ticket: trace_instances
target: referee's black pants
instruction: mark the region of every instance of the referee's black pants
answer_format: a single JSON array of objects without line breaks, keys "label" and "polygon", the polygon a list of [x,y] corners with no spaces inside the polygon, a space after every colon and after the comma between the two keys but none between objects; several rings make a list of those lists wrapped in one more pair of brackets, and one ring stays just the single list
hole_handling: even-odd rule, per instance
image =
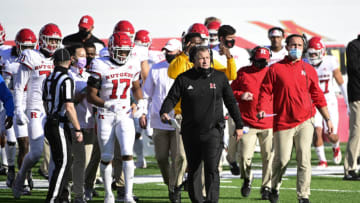
[{"label": "referee's black pants", "polygon": [[[213,128],[207,133],[202,134],[188,133],[183,133],[182,135],[184,147],[188,164],[188,181],[189,187],[188,191],[190,199],[194,203],[199,203],[206,202],[217,203],[219,198],[219,192],[220,180],[218,166],[221,155],[223,148],[223,134],[222,129]],[[205,162],[204,163],[205,180],[206,196],[206,200],[203,199],[202,190],[202,183],[201,179],[202,167],[201,161]]]},{"label": "referee's black pants", "polygon": [[49,185],[48,192],[46,199],[46,202],[60,202],[60,201],[68,198],[68,191],[64,192],[64,188],[68,183],[69,174],[71,166],[71,132],[69,127],[68,122],[60,122],[59,119],[47,119],[45,126],[45,136],[49,143],[51,152],[52,160],[54,161],[55,167],[53,171]]}]

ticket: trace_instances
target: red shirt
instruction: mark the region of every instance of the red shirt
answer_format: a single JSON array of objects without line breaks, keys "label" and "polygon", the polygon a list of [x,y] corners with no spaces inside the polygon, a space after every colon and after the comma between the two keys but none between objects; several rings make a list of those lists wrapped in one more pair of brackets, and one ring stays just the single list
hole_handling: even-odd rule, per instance
[{"label": "red shirt", "polygon": [[272,65],[266,75],[260,90],[258,110],[265,110],[273,94],[273,111],[278,115],[274,117],[274,131],[286,130],[297,126],[315,115],[316,112],[315,107],[320,108],[327,105],[323,93],[319,87],[317,74],[314,68],[309,64],[301,60],[294,63],[287,57],[279,62]]},{"label": "red shirt", "polygon": [[[233,90],[234,95],[238,103],[242,118],[246,125],[254,128],[263,129],[273,128],[273,118],[271,117],[266,118],[259,120],[256,116],[258,112],[257,110],[258,98],[262,82],[269,68],[267,67],[260,69],[252,65],[253,66],[242,67],[237,73],[237,79],[232,82],[231,86]],[[253,94],[253,101],[246,101],[241,99],[241,95],[246,92],[249,92]],[[263,110],[267,113],[272,113],[272,102],[269,102],[266,107],[266,110]]]}]

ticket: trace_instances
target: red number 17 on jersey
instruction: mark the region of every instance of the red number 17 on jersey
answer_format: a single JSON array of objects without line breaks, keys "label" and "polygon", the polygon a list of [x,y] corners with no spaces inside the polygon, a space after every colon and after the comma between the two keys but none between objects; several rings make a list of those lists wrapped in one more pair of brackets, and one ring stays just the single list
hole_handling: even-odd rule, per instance
[{"label": "red number 17 on jersey", "polygon": [[126,99],[127,95],[127,93],[126,95],[128,89],[130,85],[130,79],[118,79],[120,80],[115,79],[117,80],[112,80],[113,86],[112,90],[112,94],[110,95],[110,99],[117,99],[118,97],[117,95],[118,85],[119,87],[118,83],[126,83],[122,93],[120,96],[120,99]]}]

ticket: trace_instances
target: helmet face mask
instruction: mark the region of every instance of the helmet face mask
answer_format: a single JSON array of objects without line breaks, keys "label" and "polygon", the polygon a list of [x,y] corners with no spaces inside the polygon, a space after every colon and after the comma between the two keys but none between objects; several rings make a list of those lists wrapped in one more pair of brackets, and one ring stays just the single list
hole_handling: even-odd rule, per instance
[{"label": "helmet face mask", "polygon": [[308,48],[306,54],[306,55],[309,60],[310,64],[315,65],[317,65],[321,63],[323,59],[324,55],[325,57],[326,48],[320,37],[314,37],[310,39],[308,43]]},{"label": "helmet face mask", "polygon": [[60,48],[62,36],[61,32],[57,25],[53,24],[46,24],[41,30],[39,36],[39,45],[41,49],[46,51],[47,52],[51,55],[59,48]]},{"label": "helmet face mask", "polygon": [[117,32],[112,35],[109,40],[109,52],[111,59],[115,61],[116,63],[120,65],[124,65],[128,60],[131,54],[133,44],[131,40],[127,34],[123,32]]},{"label": "helmet face mask", "polygon": [[17,54],[20,55],[23,50],[28,49],[35,49],[35,47],[37,43],[36,35],[34,34],[32,30],[25,28],[23,29],[21,29],[17,34],[15,40]]}]

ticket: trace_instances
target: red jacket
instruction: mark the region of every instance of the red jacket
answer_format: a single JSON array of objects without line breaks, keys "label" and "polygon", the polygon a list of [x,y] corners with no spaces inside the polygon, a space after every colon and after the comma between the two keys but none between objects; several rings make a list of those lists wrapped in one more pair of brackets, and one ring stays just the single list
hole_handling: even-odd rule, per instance
[{"label": "red jacket", "polygon": [[274,117],[274,131],[285,130],[295,127],[315,115],[316,112],[315,107],[320,108],[327,105],[323,93],[319,87],[317,74],[314,68],[309,64],[301,60],[294,63],[286,57],[286,58],[279,62],[272,65],[266,75],[260,90],[258,110],[265,110],[273,94],[273,111],[278,115]]},{"label": "red jacket", "polygon": [[[253,66],[242,67],[237,73],[237,79],[232,82],[231,86],[233,90],[234,95],[238,103],[239,108],[242,116],[242,118],[246,125],[248,125],[254,128],[263,129],[273,128],[273,119],[272,117],[261,119],[263,120],[258,120],[256,116],[258,112],[257,110],[258,98],[262,82],[269,68],[267,67],[260,69],[252,65]],[[253,101],[245,101],[241,99],[241,95],[246,92],[249,92],[253,94]],[[272,102],[269,102],[266,107],[265,112],[268,113],[272,113]]]}]

